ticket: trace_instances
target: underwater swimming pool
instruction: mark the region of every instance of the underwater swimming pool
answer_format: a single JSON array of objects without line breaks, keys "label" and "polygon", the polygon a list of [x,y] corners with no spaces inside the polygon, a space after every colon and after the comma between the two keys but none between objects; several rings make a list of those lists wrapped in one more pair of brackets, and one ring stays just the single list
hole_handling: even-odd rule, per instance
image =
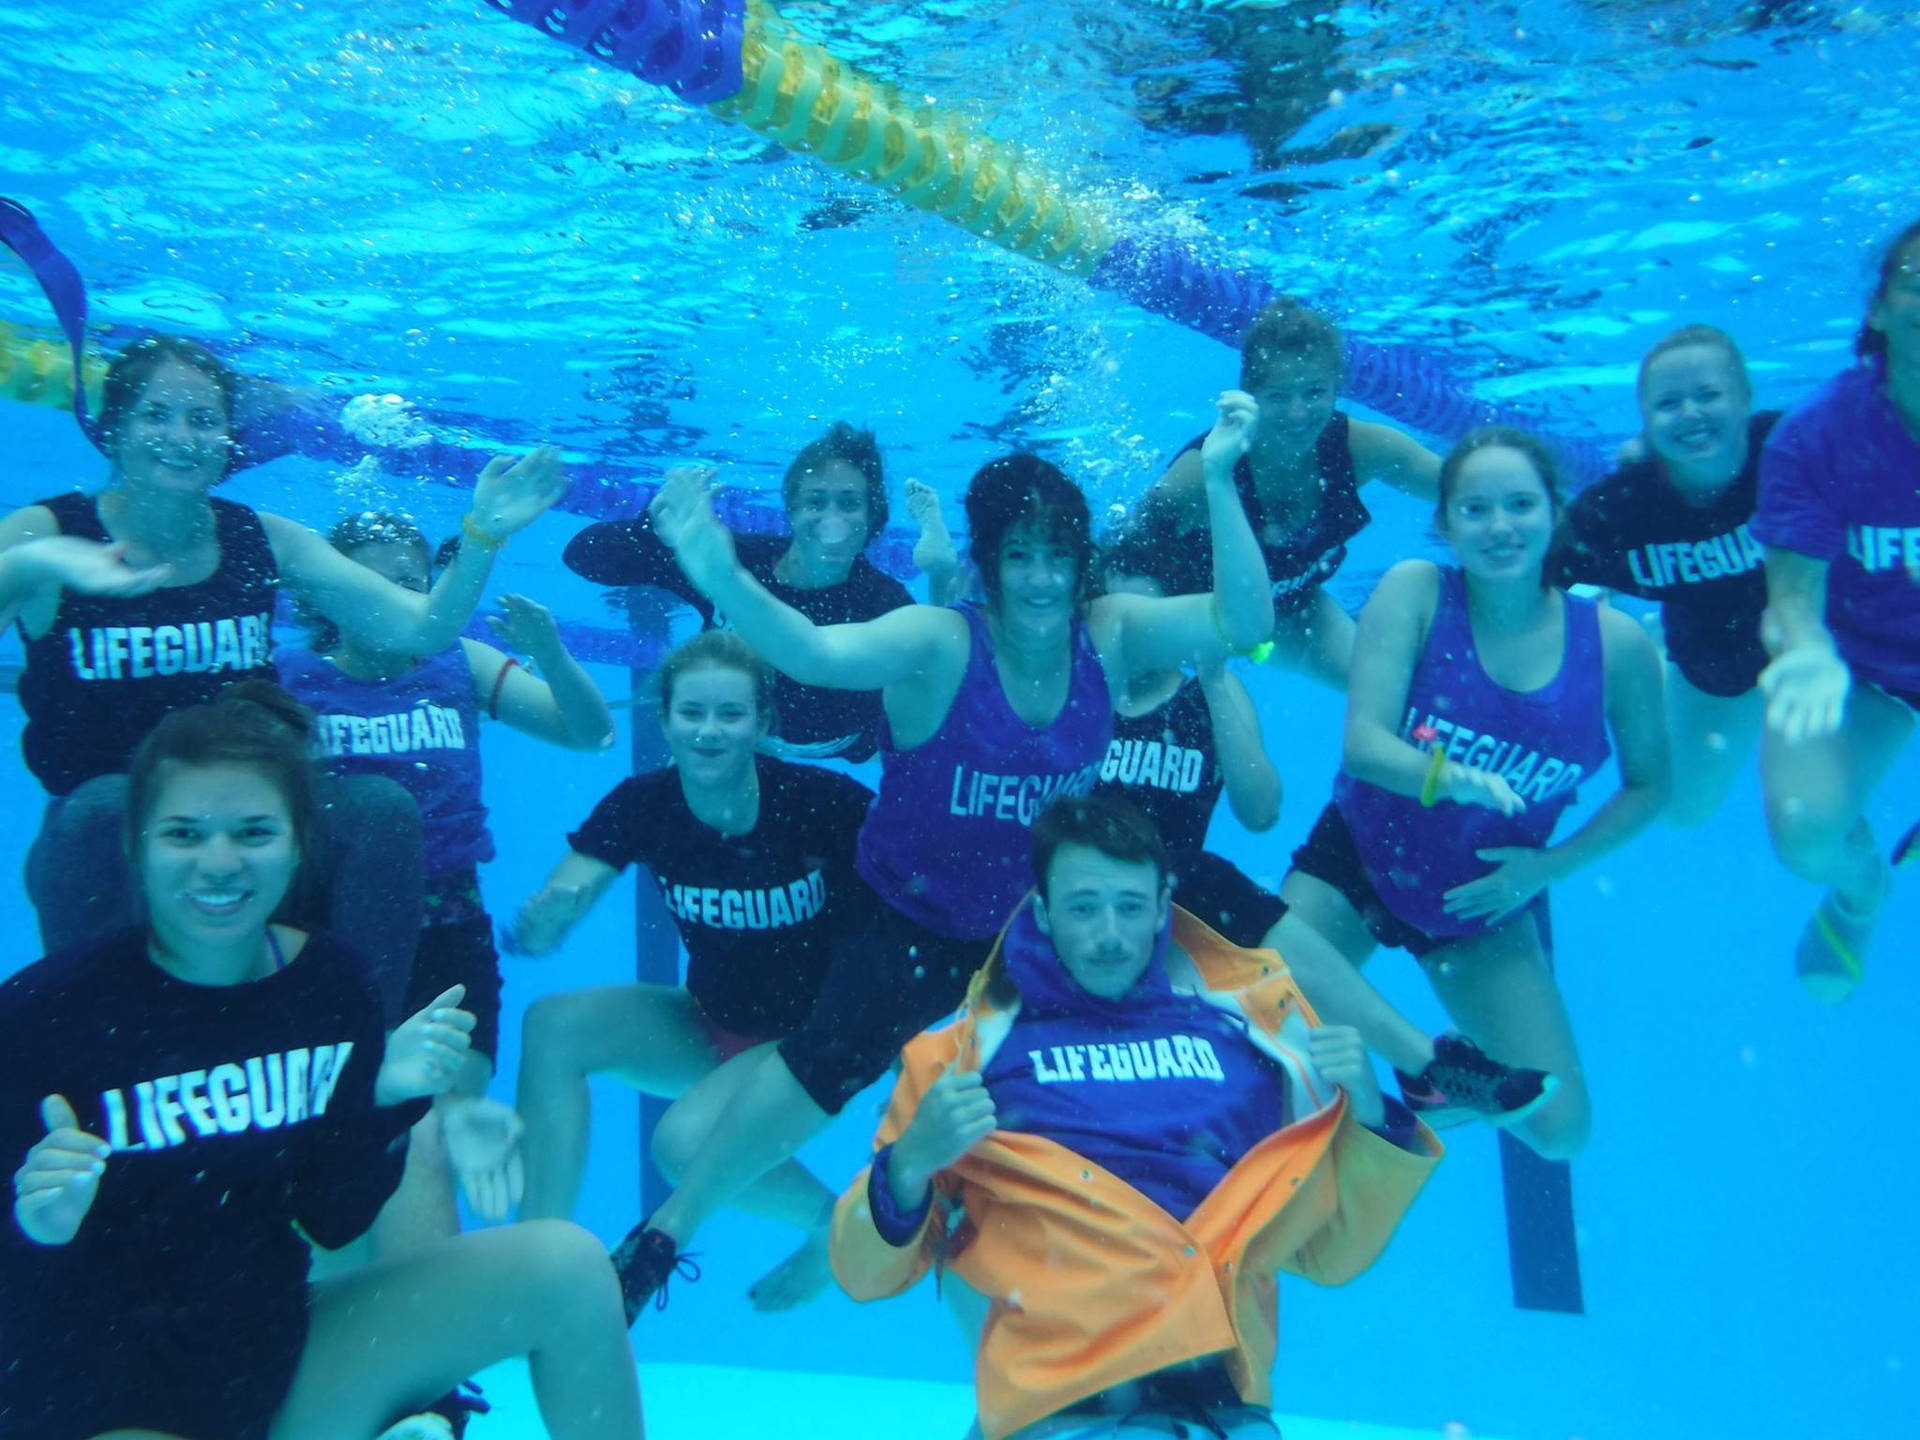
[{"label": "underwater swimming pool", "polygon": [[[1138,495],[1234,380],[1234,352],[1192,329],[995,247],[469,2],[374,8],[185,0],[73,10],[0,0],[0,192],[27,202],[88,278],[101,349],[147,327],[201,338],[246,372],[347,395],[405,395],[440,439],[465,449],[558,442],[579,478],[569,503],[512,543],[489,589],[539,596],[588,644],[621,730],[607,753],[561,758],[501,729],[486,731],[487,796],[500,853],[484,875],[497,914],[538,885],[564,836],[634,763],[633,724],[651,725],[625,616],[559,560],[567,538],[681,457],[709,461],[765,515],[795,445],[842,416],[877,430],[891,474],[939,486],[955,527],[964,478],[993,453],[1031,446],[1085,485],[1098,511]],[[802,34],[1018,150],[1130,235],[1176,236],[1329,310],[1348,328],[1487,400],[1534,407],[1555,436],[1606,453],[1635,427],[1633,370],[1651,341],[1688,320],[1722,325],[1746,348],[1762,405],[1791,406],[1845,364],[1875,246],[1912,217],[1920,170],[1911,141],[1920,27],[1904,7],[1676,3],[1175,7],[1039,0],[785,5]],[[1920,1170],[1900,1132],[1907,1038],[1920,1011],[1911,871],[1887,911],[1867,985],[1847,1007],[1816,1008],[1791,980],[1791,944],[1817,893],[1774,862],[1751,772],[1705,831],[1656,828],[1554,892],[1557,962],[1595,1096],[1594,1139],[1571,1173],[1584,1314],[1515,1309],[1495,1137],[1465,1128],[1377,1267],[1344,1290],[1282,1282],[1278,1409],[1306,1419],[1288,1435],[1465,1432],[1519,1440],[1898,1436],[1920,1432],[1920,1255],[1903,1212]],[[700,1240],[705,1275],[636,1327],[653,1435],[962,1433],[968,1357],[930,1287],[877,1307],[830,1294],[797,1316],[758,1315],[744,1290],[791,1246],[778,1227],[726,1214]],[[1339,758],[1340,701],[1296,677],[1265,669],[1248,676],[1287,796],[1279,827],[1257,838],[1222,818],[1211,842],[1257,879],[1276,881],[1326,798]],[[344,511],[398,504],[438,536],[456,529],[466,496],[395,463],[375,473],[294,457],[242,474],[222,493],[323,529]],[[520,1015],[534,996],[634,976],[634,885],[623,881],[553,959],[509,961],[500,1073],[513,1075]],[[0,399],[8,508],[104,474],[67,414]],[[636,1101],[596,1081],[596,1134],[580,1219],[611,1242],[641,1214]],[[1353,608],[1393,559],[1436,549],[1421,506],[1368,492],[1376,523],[1354,545],[1334,589]],[[864,1093],[803,1156],[836,1186],[862,1164],[886,1087]],[[1867,812],[1882,838],[1920,817],[1920,752],[1910,745]],[[43,797],[11,767],[0,874],[18,875]],[[0,259],[0,323],[41,333],[49,316],[25,269]],[[1388,954],[1367,972],[1423,1025],[1443,1020],[1412,964]],[[32,911],[15,885],[0,887],[8,972],[36,957]],[[475,1436],[540,1435],[516,1371]],[[19,707],[0,696],[0,753],[18,753]]]}]

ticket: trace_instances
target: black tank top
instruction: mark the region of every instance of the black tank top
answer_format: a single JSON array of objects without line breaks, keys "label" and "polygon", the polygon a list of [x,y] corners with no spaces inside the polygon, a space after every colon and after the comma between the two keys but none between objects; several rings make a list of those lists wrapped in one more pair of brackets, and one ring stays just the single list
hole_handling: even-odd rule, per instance
[{"label": "black tank top", "polygon": [[[1317,511],[1303,528],[1289,530],[1268,519],[1256,490],[1251,465],[1245,456],[1235,464],[1235,485],[1266,562],[1276,606],[1283,610],[1300,605],[1337,572],[1345,557],[1347,542],[1366,528],[1372,517],[1361,499],[1350,447],[1350,417],[1337,411],[1316,440],[1316,468],[1322,495]],[[1201,593],[1211,589],[1211,554],[1206,546],[1182,543],[1175,537],[1134,531],[1115,548],[1115,560],[1124,571],[1154,575],[1169,594]],[[1206,437],[1198,436],[1182,449],[1181,454],[1200,450]]]},{"label": "black tank top", "polygon": [[1120,797],[1137,806],[1155,824],[1169,850],[1176,853],[1203,850],[1210,822],[1225,783],[1215,752],[1210,711],[1198,681],[1188,680],[1167,704],[1142,716],[1115,717],[1114,733],[1095,792]]},{"label": "black tank top", "polygon": [[[125,772],[140,741],[163,716],[175,709],[207,701],[227,685],[243,678],[275,678],[269,657],[277,566],[258,515],[240,504],[214,499],[219,566],[205,582],[128,598],[62,593],[52,627],[38,640],[22,634],[27,654],[17,693],[27,720],[22,745],[25,762],[49,793],[58,796],[99,775]],[[110,540],[92,496],[70,492],[43,502],[64,534],[102,542]]]}]

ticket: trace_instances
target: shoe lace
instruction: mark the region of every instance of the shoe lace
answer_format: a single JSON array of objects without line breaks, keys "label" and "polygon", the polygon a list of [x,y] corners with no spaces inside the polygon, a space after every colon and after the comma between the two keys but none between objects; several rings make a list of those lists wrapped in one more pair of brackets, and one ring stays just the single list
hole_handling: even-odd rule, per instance
[{"label": "shoe lace", "polygon": [[668,1304],[668,1282],[677,1274],[688,1283],[697,1282],[701,1277],[701,1269],[697,1261],[697,1252],[681,1252],[676,1254],[669,1269],[663,1274],[653,1296],[652,1304],[655,1311],[664,1311]]}]

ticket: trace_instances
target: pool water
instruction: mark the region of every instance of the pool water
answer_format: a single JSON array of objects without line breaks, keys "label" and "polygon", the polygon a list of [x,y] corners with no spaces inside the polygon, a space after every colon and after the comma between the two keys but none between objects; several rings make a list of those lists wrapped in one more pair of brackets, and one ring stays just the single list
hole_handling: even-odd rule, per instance
[{"label": "pool water", "polygon": [[[891,474],[940,486],[956,528],[964,479],[996,452],[1032,446],[1086,485],[1098,511],[1139,493],[1235,378],[1234,354],[1211,339],[996,249],[464,0],[367,7],[177,0],[64,7],[0,0],[0,191],[27,202],[88,278],[103,346],[147,326],[200,337],[248,372],[347,394],[405,395],[443,440],[476,447],[557,440],[582,479],[570,504],[508,547],[492,590],[531,593],[615,657],[627,622],[558,559],[573,530],[677,458],[709,460],[764,513],[792,450],[839,417],[877,429]],[[1180,234],[1326,308],[1360,337],[1445,355],[1449,376],[1484,398],[1538,406],[1557,437],[1609,450],[1634,428],[1633,369],[1651,341],[1688,320],[1724,325],[1747,349],[1761,406],[1791,405],[1846,362],[1873,246],[1914,215],[1920,22],[1901,5],[1739,5],[1727,0],[1173,8],[1142,0],[797,0],[784,10],[813,40],[980,126],[1136,231]],[[1290,1437],[1449,1434],[1529,1440],[1864,1440],[1920,1434],[1920,1255],[1907,1218],[1920,1173],[1906,1127],[1920,895],[1903,875],[1858,998],[1817,1009],[1791,980],[1791,944],[1817,896],[1772,859],[1751,773],[1703,832],[1656,829],[1554,891],[1557,964],[1596,1099],[1594,1141],[1572,1169],[1584,1315],[1514,1308],[1497,1146],[1485,1130],[1450,1131],[1450,1153],[1378,1265],[1343,1290],[1284,1281],[1276,1391]],[[725,1215],[698,1242],[705,1275],[636,1327],[652,1436],[963,1435],[969,1357],[930,1288],[872,1307],[831,1294],[797,1316],[759,1316],[744,1293],[792,1244],[775,1226]],[[645,680],[610,662],[591,669],[620,712],[613,750],[565,757],[493,728],[483,742],[498,858],[483,877],[496,914],[536,887],[591,804],[630,769]],[[1277,880],[1327,795],[1338,760],[1338,697],[1265,670],[1248,676],[1287,796],[1278,829],[1252,838],[1222,810],[1212,843],[1256,878]],[[323,528],[343,511],[394,503],[450,534],[465,504],[457,487],[288,459],[236,478],[231,496]],[[520,1014],[538,994],[633,978],[635,885],[623,882],[552,960],[508,961],[502,1075],[512,1076]],[[66,414],[0,400],[7,508],[104,475]],[[603,1084],[582,1221],[612,1241],[642,1213],[636,1100]],[[1377,523],[1354,546],[1335,589],[1352,606],[1393,559],[1435,550],[1419,506],[1368,493]],[[860,1096],[802,1158],[837,1186],[863,1162],[885,1087]],[[475,1440],[540,1436],[521,1368],[499,1368]],[[1920,746],[1909,746],[1868,812],[1883,840],[1920,818]],[[0,828],[0,874],[17,875],[41,796],[20,767],[0,772],[15,822]],[[0,887],[1,973],[34,959],[32,915],[16,886]],[[1368,973],[1421,1024],[1442,1020],[1410,962],[1385,954]],[[44,328],[47,310],[22,268],[0,258],[0,323]],[[0,696],[0,753],[17,754],[18,706]]]}]

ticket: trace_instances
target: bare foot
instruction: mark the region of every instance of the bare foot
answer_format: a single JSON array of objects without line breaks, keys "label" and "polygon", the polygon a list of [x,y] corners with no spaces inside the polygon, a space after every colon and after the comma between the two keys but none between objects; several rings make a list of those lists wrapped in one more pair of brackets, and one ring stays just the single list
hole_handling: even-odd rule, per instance
[{"label": "bare foot", "polygon": [[795,1309],[813,1300],[828,1286],[832,1277],[828,1255],[829,1231],[824,1227],[810,1236],[794,1253],[750,1288],[749,1298],[756,1310],[766,1313]]},{"label": "bare foot", "polygon": [[958,566],[958,557],[941,511],[940,497],[932,487],[917,479],[908,479],[905,484],[905,502],[910,517],[920,532],[912,553],[913,563],[924,573],[934,574]]},{"label": "bare foot", "polygon": [[435,1413],[424,1413],[405,1418],[382,1433],[378,1440],[452,1440],[453,1432],[451,1425],[445,1418]]}]

